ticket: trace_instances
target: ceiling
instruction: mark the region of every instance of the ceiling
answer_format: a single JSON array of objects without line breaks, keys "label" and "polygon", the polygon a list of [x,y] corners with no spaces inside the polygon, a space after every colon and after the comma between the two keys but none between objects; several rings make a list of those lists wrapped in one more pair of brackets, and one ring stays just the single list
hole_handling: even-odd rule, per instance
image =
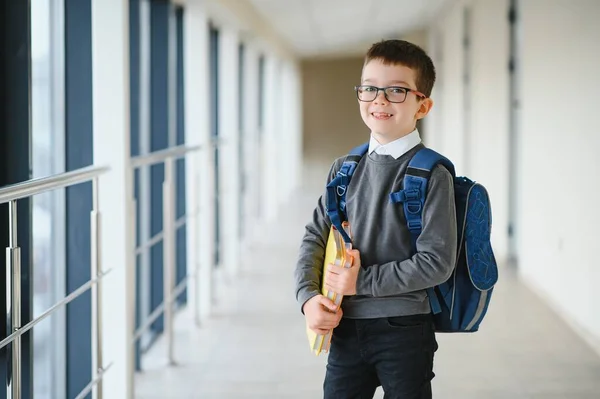
[{"label": "ceiling", "polygon": [[376,1],[360,0],[248,0],[256,10],[286,42],[290,44],[298,55],[303,57],[334,56],[345,54],[363,54],[368,45],[383,38],[395,38],[411,36],[428,25],[429,21],[451,0],[380,0]]}]

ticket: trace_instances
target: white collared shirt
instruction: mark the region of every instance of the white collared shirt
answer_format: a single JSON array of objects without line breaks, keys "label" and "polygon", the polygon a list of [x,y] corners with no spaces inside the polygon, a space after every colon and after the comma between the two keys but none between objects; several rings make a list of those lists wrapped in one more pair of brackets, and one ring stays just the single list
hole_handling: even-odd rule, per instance
[{"label": "white collared shirt", "polygon": [[417,145],[421,143],[420,135],[417,129],[416,129],[409,134],[382,146],[371,134],[368,153],[370,154],[374,151],[380,155],[389,155],[397,159]]}]

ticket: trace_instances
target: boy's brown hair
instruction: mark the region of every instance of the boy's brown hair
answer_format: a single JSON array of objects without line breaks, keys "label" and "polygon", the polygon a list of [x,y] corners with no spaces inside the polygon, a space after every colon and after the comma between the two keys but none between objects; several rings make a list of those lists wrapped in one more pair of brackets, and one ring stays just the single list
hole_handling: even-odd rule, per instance
[{"label": "boy's brown hair", "polygon": [[412,43],[402,40],[383,40],[372,45],[365,57],[364,65],[373,60],[380,60],[387,65],[401,65],[409,68],[415,71],[416,83],[416,89],[430,98],[436,77],[435,67],[431,59],[422,48]]}]

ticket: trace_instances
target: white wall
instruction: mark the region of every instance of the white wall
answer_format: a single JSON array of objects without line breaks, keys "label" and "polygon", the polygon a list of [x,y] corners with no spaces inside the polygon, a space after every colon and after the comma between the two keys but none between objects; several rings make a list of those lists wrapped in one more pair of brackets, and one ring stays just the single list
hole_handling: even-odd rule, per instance
[{"label": "white wall", "polygon": [[[522,1],[518,16],[522,25],[521,60],[521,106],[519,127],[519,189],[517,195],[520,228],[518,236],[519,272],[525,282],[543,297],[578,332],[600,351],[600,298],[595,294],[594,286],[600,277],[595,247],[600,240],[598,229],[600,222],[600,186],[597,182],[600,168],[597,152],[600,147],[600,119],[596,107],[600,103],[598,66],[600,62],[600,26],[596,21],[600,11],[600,1],[528,0]],[[508,248],[509,132],[509,49],[508,0],[457,1],[434,21],[430,33],[430,41],[440,83],[433,94],[438,106],[432,112],[428,140],[455,162],[459,174],[465,173],[484,184],[490,193],[494,215],[492,236],[495,252],[501,262],[506,259]],[[462,82],[463,64],[462,39],[464,6],[470,6],[472,22],[471,60],[472,82],[470,93],[465,93]],[[463,110],[464,95],[470,95],[472,110],[467,120]],[[464,137],[465,126],[469,128],[469,138]]]},{"label": "white wall", "polygon": [[486,187],[491,198],[493,210],[493,231],[494,249],[501,262],[506,258],[508,239],[508,167],[509,157],[508,153],[509,77],[508,65],[509,55],[509,27],[507,21],[508,0],[488,0],[474,3],[471,13],[472,26],[471,45],[471,90],[470,95],[471,111],[469,123],[469,136],[464,146],[465,154],[469,166],[465,173],[474,180],[479,181]]},{"label": "white wall", "polygon": [[523,190],[520,194],[522,221],[522,232],[520,268],[523,277],[549,299],[553,306],[589,335],[600,350],[600,298],[595,287],[600,277],[597,248],[599,242],[600,208],[599,162],[598,151],[600,147],[600,119],[598,108],[600,101],[598,65],[600,65],[600,25],[597,20],[600,15],[600,2],[593,0],[530,0],[522,2],[521,14],[523,31],[522,116],[522,168]]},{"label": "white wall", "polygon": [[128,167],[130,154],[129,114],[129,55],[128,2],[124,0],[93,0],[92,6],[93,113],[93,136],[94,162],[95,166],[110,166],[111,170],[100,178],[98,187],[100,216],[100,271],[111,271],[102,281],[101,306],[102,354],[102,367],[112,363],[103,380],[104,398],[133,398],[133,354],[131,343],[135,326],[134,295],[135,282],[133,278],[135,267],[133,224],[132,215],[136,214],[132,204],[133,196],[133,179]]},{"label": "white wall", "polygon": [[[464,130],[463,105],[464,94],[462,82],[463,67],[462,48],[462,10],[459,6],[450,10],[439,23],[443,28],[443,32],[441,45],[444,67],[437,70],[438,79],[443,81],[444,91],[435,93],[437,97],[433,98],[434,106],[430,112],[437,117],[438,125],[429,130],[431,136],[437,136],[433,139],[436,144],[433,148],[441,152],[454,162],[457,174],[464,174]],[[439,115],[435,105],[437,101],[441,105]]]},{"label": "white wall", "polygon": [[292,191],[298,189],[303,179],[302,173],[303,141],[302,94],[301,69],[299,63],[289,63],[289,75],[291,90],[289,109],[291,113],[290,122],[290,132],[292,137],[290,147],[291,169],[290,174],[294,182],[288,189]]},{"label": "white wall", "polygon": [[281,167],[281,173],[279,178],[282,183],[282,188],[279,199],[281,203],[285,203],[290,195],[298,186],[302,179],[300,166],[302,161],[302,135],[300,73],[297,63],[287,61],[282,64],[281,89],[280,99],[282,104],[280,126],[280,140],[283,150],[283,161]]},{"label": "white wall", "polygon": [[223,141],[219,143],[219,170],[220,204],[221,250],[223,270],[227,272],[229,278],[235,276],[239,267],[239,242],[238,238],[239,220],[237,210],[240,199],[239,184],[239,169],[240,165],[238,155],[239,133],[239,120],[238,103],[239,91],[238,76],[239,66],[238,52],[239,38],[236,28],[230,25],[220,25],[219,30],[219,83],[219,137]]},{"label": "white wall", "polygon": [[279,170],[282,159],[281,149],[278,145],[280,132],[279,129],[279,123],[278,106],[280,101],[279,86],[278,86],[280,70],[279,61],[274,55],[267,54],[265,65],[265,92],[264,125],[262,135],[262,147],[261,151],[263,180],[262,189],[262,197],[261,201],[262,209],[261,213],[268,221],[272,220],[276,217],[278,209],[278,195],[277,191],[279,187],[278,180]]},{"label": "white wall", "polygon": [[[276,216],[280,206],[287,201],[290,195],[300,185],[300,156],[301,128],[299,123],[294,123],[301,111],[299,76],[298,62],[290,48],[246,2],[229,0],[207,0],[205,4],[208,15],[222,29],[238,32],[238,36],[249,46],[246,66],[253,75],[245,75],[248,80],[258,79],[257,66],[248,63],[256,63],[260,54],[265,57],[264,127],[258,133],[258,121],[250,117],[245,117],[244,125],[247,130],[246,140],[254,140],[261,134],[260,147],[253,143],[245,142],[244,147],[248,156],[258,158],[257,173],[248,173],[246,184],[257,195],[249,194],[250,198],[254,198],[246,208],[257,207],[259,216],[265,220],[271,220]],[[251,91],[245,96],[247,112],[257,112],[258,88],[254,83],[246,83]],[[224,115],[221,120],[226,124],[231,125],[236,116]],[[228,98],[227,112],[232,105],[230,97],[226,96],[221,105],[223,109]],[[222,67],[230,71],[235,70],[237,75],[237,56],[235,65]],[[251,225],[260,224],[261,220],[247,221]],[[228,84],[225,77],[222,81],[224,89]]]},{"label": "white wall", "polygon": [[[252,238],[255,227],[261,224],[261,218],[272,219],[277,213],[279,207],[299,185],[300,158],[298,152],[301,131],[296,117],[301,111],[301,103],[297,100],[299,89],[299,74],[296,59],[285,43],[246,2],[207,0],[187,0],[183,2],[187,12],[193,9],[202,10],[204,20],[202,28],[185,26],[188,31],[199,37],[206,36],[198,29],[206,29],[205,24],[210,20],[219,30],[219,66],[220,72],[219,123],[222,142],[220,154],[220,214],[222,230],[222,261],[228,278],[232,278],[238,273],[240,253],[248,245],[237,238],[240,229],[246,233],[245,238]],[[264,125],[261,133],[258,124],[258,58],[262,55],[266,58],[265,84]],[[245,44],[244,81],[244,116],[238,115],[238,45],[241,41]],[[190,34],[189,51],[203,51],[206,58],[209,54],[203,38],[195,48],[195,38]],[[244,164],[240,164],[238,154],[240,117],[242,117]],[[239,169],[242,168],[246,195],[243,199],[239,194],[240,180]],[[244,226],[240,225],[237,211],[239,201],[243,201]],[[203,109],[206,119],[210,118],[208,109]],[[187,116],[194,119],[199,116]],[[197,101],[191,97],[189,101]]]},{"label": "white wall", "polygon": [[246,235],[252,236],[259,213],[259,206],[260,194],[259,179],[254,178],[260,169],[259,144],[259,117],[258,119],[259,105],[257,100],[259,97],[258,65],[259,59],[259,48],[251,41],[245,41],[244,66],[245,66],[244,77],[244,92],[242,93],[245,103],[243,127],[243,145],[244,157],[243,174],[245,190],[245,195],[243,199],[243,216],[244,224],[243,229]]},{"label": "white wall", "polygon": [[[489,193],[493,208],[493,224],[492,237],[495,252],[500,261],[504,260],[507,251],[508,207],[508,109],[509,101],[508,60],[509,56],[507,15],[508,9],[508,0],[483,0],[474,2],[458,1],[439,18],[430,33],[430,53],[437,70],[437,82],[432,95],[434,105],[428,119],[426,143],[451,159],[455,165],[457,175],[466,175],[484,185]],[[470,7],[471,19],[470,52],[470,82],[468,93],[464,84],[465,63],[463,42],[464,22],[464,10],[466,6]],[[464,103],[469,98],[471,111],[467,115]]]},{"label": "white wall", "polygon": [[192,210],[197,202],[199,206],[199,215],[191,220],[187,234],[188,268],[193,269],[195,278],[192,291],[195,307],[194,311],[196,323],[201,324],[210,315],[212,295],[214,236],[214,176],[213,169],[214,161],[212,148],[209,144],[211,136],[210,128],[209,109],[210,92],[205,88],[209,86],[209,68],[207,55],[209,51],[206,10],[200,2],[189,2],[185,9],[184,24],[185,122],[186,145],[202,145],[201,152],[191,155],[186,162],[186,184],[188,211]]}]

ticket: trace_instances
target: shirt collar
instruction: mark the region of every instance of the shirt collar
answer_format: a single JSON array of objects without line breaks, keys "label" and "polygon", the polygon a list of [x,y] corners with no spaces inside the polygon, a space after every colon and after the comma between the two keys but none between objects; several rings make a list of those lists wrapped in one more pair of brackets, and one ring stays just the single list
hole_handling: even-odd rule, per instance
[{"label": "shirt collar", "polygon": [[374,152],[380,155],[389,155],[397,159],[416,146],[421,143],[420,135],[417,129],[415,129],[409,134],[382,146],[371,134],[368,153],[370,154]]}]

